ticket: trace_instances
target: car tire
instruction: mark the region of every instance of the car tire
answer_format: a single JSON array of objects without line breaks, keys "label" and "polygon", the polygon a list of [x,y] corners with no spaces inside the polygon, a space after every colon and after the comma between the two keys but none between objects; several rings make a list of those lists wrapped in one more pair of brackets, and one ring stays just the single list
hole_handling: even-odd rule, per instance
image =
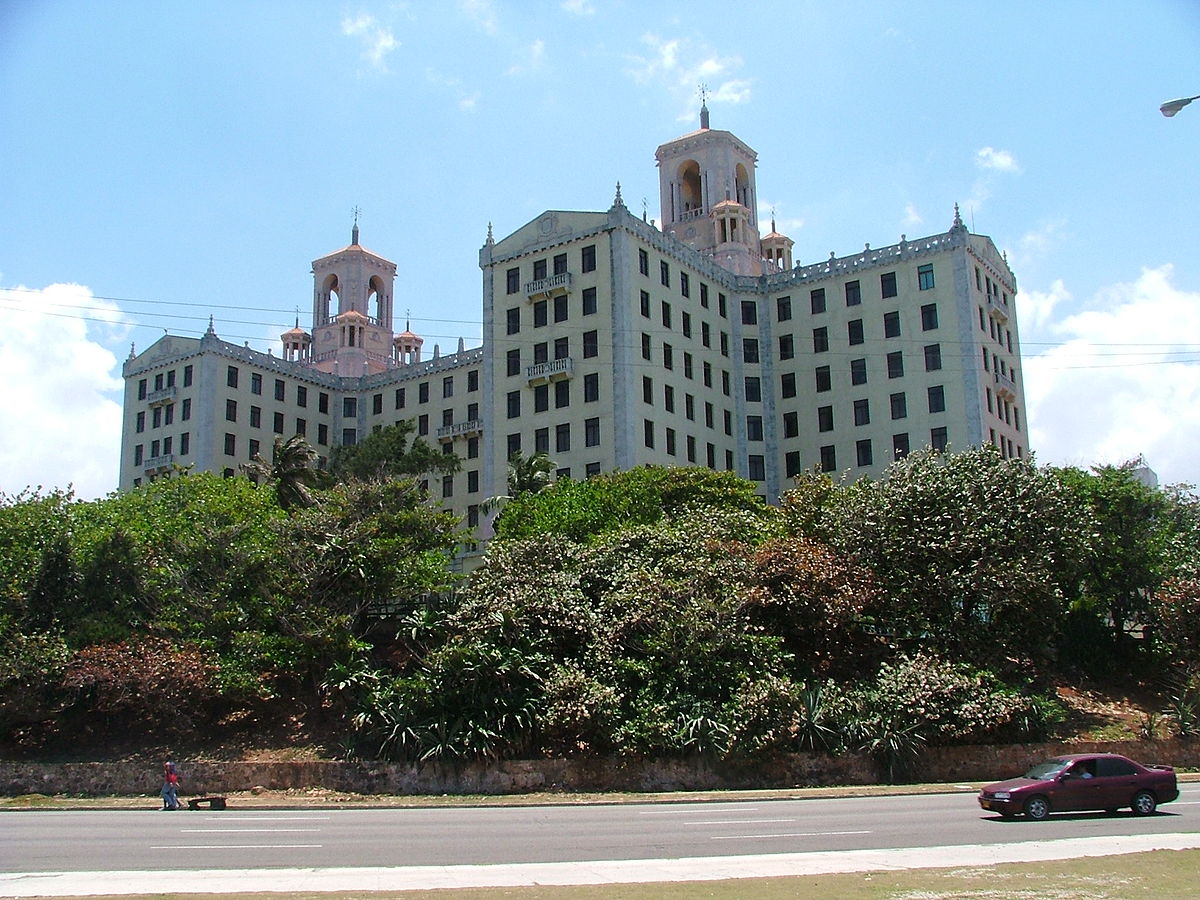
[{"label": "car tire", "polygon": [[1157,805],[1157,800],[1155,796],[1152,792],[1143,790],[1138,792],[1133,799],[1132,808],[1134,815],[1141,816],[1147,816],[1151,815],[1156,811]]},{"label": "car tire", "polygon": [[1029,798],[1024,805],[1024,814],[1029,820],[1040,821],[1046,819],[1050,811],[1050,806],[1047,798],[1039,795]]}]

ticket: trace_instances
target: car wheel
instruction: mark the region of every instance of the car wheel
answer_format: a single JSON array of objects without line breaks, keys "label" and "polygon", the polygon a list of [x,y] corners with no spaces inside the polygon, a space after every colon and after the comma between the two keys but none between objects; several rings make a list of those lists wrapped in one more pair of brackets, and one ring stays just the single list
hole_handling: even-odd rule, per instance
[{"label": "car wheel", "polygon": [[1026,817],[1032,820],[1039,821],[1044,820],[1048,816],[1050,809],[1048,801],[1045,797],[1039,796],[1035,796],[1027,800],[1024,806],[1024,812]]},{"label": "car wheel", "polygon": [[1155,812],[1157,805],[1156,797],[1149,791],[1140,791],[1135,796],[1132,803],[1132,810],[1135,815],[1142,816],[1149,816]]}]

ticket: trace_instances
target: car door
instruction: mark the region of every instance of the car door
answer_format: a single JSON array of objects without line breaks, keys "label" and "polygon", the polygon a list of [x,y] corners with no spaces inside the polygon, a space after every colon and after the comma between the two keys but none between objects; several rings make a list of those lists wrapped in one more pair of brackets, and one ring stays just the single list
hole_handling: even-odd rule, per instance
[{"label": "car door", "polygon": [[1137,790],[1138,775],[1134,766],[1127,760],[1116,758],[1097,758],[1096,763],[1099,809],[1114,809],[1130,805]]},{"label": "car door", "polygon": [[1099,799],[1098,779],[1093,776],[1093,769],[1089,761],[1080,760],[1074,763],[1059,776],[1051,798],[1052,808],[1057,811],[1074,811],[1104,808]]}]

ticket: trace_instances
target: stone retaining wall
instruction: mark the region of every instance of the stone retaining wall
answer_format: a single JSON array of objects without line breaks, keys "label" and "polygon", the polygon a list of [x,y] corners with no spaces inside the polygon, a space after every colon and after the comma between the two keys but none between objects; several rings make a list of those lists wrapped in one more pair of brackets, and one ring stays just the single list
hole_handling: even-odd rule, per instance
[{"label": "stone retaining wall", "polygon": [[[707,759],[659,760],[519,760],[459,766],[327,761],[239,762],[178,759],[184,795],[219,794],[261,787],[270,790],[317,788],[365,794],[502,794],[541,791],[619,791],[652,792],[875,784],[883,780],[879,766],[870,757],[854,754],[834,758],[817,754],[789,754],[752,762]],[[926,748],[909,775],[910,782],[940,783],[993,781],[1019,774],[1038,759],[1069,752],[1117,752],[1143,762],[1200,768],[1200,740],[1103,743],[992,745]],[[0,760],[0,795],[11,796],[34,793],[93,796],[157,794],[160,784],[160,761],[44,764]]]}]

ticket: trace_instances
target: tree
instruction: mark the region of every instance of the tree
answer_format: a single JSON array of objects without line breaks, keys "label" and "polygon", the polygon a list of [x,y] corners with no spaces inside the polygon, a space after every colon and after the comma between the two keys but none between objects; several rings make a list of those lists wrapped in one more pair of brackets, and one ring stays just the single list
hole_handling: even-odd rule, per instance
[{"label": "tree", "polygon": [[509,502],[517,498],[540,493],[553,485],[555,464],[545,452],[537,452],[525,457],[519,450],[509,456],[507,480],[507,494],[488,498],[480,507],[481,514],[486,516],[495,511],[504,510]]},{"label": "tree", "polygon": [[454,473],[460,468],[461,462],[455,454],[437,451],[420,437],[410,440],[414,427],[411,422],[405,421],[372,432],[356,444],[344,444],[334,447],[329,470],[339,480],[381,481],[407,476],[416,476],[431,472]]},{"label": "tree", "polygon": [[257,453],[250,462],[242,465],[242,469],[254,480],[263,479],[273,485],[280,506],[286,510],[311,507],[316,501],[310,489],[324,485],[326,479],[316,466],[318,455],[315,449],[299,434],[285,440],[281,437],[275,437],[271,464],[266,463]]}]

